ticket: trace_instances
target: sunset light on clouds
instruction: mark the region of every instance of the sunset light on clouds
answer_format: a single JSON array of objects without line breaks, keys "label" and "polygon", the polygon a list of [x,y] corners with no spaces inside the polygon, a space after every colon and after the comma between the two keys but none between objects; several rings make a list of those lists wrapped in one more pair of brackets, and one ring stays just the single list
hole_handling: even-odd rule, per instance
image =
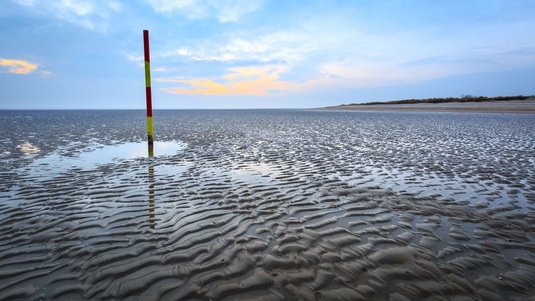
[{"label": "sunset light on clouds", "polygon": [[279,81],[280,74],[284,71],[284,68],[278,67],[245,67],[241,68],[232,68],[229,74],[224,75],[220,81],[216,82],[208,79],[190,80],[156,79],[156,81],[165,82],[173,82],[187,84],[190,87],[184,88],[177,87],[171,88],[167,88],[161,89],[165,92],[175,94],[194,94],[217,95],[245,95],[262,96],[275,95],[292,90],[292,84],[287,82]]},{"label": "sunset light on clouds", "polygon": [[[535,42],[530,29],[535,28],[535,2],[526,0],[468,1],[323,1],[176,0],[114,1],[79,0],[7,0],[0,10],[0,38],[11,41],[0,48],[0,64],[1,108],[13,108],[14,104],[28,108],[143,108],[143,69],[141,31],[148,28],[151,33],[151,66],[153,73],[154,108],[310,107],[342,103],[405,98],[459,96],[463,94],[488,95],[535,94]],[[32,75],[39,65],[47,67],[36,74],[53,76],[16,76],[11,73]]]},{"label": "sunset light on clouds", "polygon": [[8,72],[16,74],[27,74],[37,69],[37,65],[31,63],[23,60],[5,59],[0,59],[0,68],[6,68]]}]

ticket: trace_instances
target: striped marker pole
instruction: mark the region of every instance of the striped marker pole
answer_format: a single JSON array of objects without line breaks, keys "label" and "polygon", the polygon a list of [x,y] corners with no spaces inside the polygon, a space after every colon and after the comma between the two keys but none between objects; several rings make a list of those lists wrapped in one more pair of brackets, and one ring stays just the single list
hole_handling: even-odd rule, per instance
[{"label": "striped marker pole", "polygon": [[143,30],[144,52],[145,79],[146,87],[146,102],[147,122],[148,144],[148,149],[149,157],[153,157],[153,145],[154,137],[153,132],[152,109],[151,79],[150,72],[150,64],[149,41],[149,35],[148,30]]}]

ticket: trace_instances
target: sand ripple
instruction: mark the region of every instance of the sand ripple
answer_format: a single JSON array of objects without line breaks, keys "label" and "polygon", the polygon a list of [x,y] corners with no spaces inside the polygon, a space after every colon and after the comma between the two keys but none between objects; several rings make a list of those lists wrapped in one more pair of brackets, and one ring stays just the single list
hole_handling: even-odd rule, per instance
[{"label": "sand ripple", "polygon": [[[328,112],[285,111],[279,112],[264,111],[254,112],[229,111],[225,112],[163,112],[158,122],[162,138],[186,141],[189,146],[179,153],[152,159],[144,158],[125,159],[81,169],[74,167],[47,173],[45,178],[25,167],[32,163],[26,156],[7,159],[0,175],[0,300],[436,300],[534,300],[535,293],[535,120],[531,116]],[[104,130],[72,112],[74,116],[64,135],[46,145],[43,140],[31,141],[40,148],[39,159],[57,151],[76,155],[88,147],[83,143],[72,143],[74,137],[83,142],[101,136],[110,144],[125,142],[124,133],[143,136],[143,127],[138,128],[128,114],[99,121],[108,125]],[[36,115],[37,124],[55,121],[55,116]],[[13,135],[28,135],[22,116],[18,120],[22,129]]]}]

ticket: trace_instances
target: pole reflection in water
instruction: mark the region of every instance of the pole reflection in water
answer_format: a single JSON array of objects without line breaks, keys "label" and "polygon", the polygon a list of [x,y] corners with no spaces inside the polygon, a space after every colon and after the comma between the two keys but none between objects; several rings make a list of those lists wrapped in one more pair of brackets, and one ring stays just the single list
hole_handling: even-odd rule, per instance
[{"label": "pole reflection in water", "polygon": [[148,157],[149,157],[148,164],[148,172],[149,192],[149,225],[151,229],[155,229],[155,181],[153,160],[153,144],[149,142],[149,146]]},{"label": "pole reflection in water", "polygon": [[154,145],[153,141],[149,139],[148,142],[148,156],[149,158],[153,158],[154,154]]}]

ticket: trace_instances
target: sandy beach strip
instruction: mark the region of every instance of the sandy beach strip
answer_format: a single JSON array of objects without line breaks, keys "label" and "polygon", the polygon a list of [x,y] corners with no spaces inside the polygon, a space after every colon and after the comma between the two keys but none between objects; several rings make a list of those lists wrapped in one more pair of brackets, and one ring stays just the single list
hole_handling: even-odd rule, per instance
[{"label": "sandy beach strip", "polygon": [[531,98],[526,100],[499,101],[479,102],[467,102],[461,103],[457,102],[443,103],[429,103],[407,104],[393,104],[361,105],[345,105],[326,107],[321,109],[334,110],[345,110],[368,111],[409,111],[432,112],[468,112],[491,113],[512,113],[535,114],[535,98]]}]

